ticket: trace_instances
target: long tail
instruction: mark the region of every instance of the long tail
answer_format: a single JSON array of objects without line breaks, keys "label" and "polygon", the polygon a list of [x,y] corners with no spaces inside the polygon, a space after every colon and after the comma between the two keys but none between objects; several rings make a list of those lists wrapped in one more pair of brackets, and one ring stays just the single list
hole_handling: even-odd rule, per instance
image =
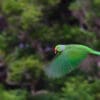
[{"label": "long tail", "polygon": [[91,53],[96,55],[100,55],[100,51],[91,50]]}]

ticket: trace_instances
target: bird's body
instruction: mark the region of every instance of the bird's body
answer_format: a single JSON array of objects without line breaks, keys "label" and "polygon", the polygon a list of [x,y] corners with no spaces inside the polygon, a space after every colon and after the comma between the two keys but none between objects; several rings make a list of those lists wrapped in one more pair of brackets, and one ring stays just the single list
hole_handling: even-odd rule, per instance
[{"label": "bird's body", "polygon": [[88,55],[89,54],[100,55],[100,52],[94,50],[86,46],[82,45],[75,44],[72,44],[68,45],[58,45],[54,48],[59,52],[61,53],[53,60],[49,66],[45,68],[45,70],[46,74],[50,77],[57,78],[64,76],[64,75],[69,73],[73,70],[77,68],[78,68],[78,67],[81,63]]}]

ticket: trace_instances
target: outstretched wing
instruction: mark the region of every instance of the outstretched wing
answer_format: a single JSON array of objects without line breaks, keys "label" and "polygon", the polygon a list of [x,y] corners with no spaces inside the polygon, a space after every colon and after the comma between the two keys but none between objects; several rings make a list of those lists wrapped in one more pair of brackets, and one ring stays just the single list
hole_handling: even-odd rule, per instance
[{"label": "outstretched wing", "polygon": [[82,51],[82,50],[69,49],[67,50],[68,49],[65,50],[51,62],[49,66],[45,68],[45,72],[48,77],[54,78],[58,78],[64,76],[64,75],[69,73],[73,70],[76,69],[81,62],[83,60],[84,60],[87,55],[87,53]]}]

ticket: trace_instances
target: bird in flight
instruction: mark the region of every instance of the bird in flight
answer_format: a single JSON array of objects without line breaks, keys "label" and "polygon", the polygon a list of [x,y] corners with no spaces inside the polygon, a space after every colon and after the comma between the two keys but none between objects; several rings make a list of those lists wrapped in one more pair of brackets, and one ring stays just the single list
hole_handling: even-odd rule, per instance
[{"label": "bird in flight", "polygon": [[100,55],[100,52],[92,49],[93,48],[90,48],[84,45],[76,44],[71,44],[67,45],[59,45],[55,46],[54,51],[54,52],[58,54],[48,66],[44,68],[45,74],[49,77],[54,78],[58,78],[62,77],[67,74],[68,74],[72,71],[78,68],[81,63],[87,58],[89,54],[96,55]]}]

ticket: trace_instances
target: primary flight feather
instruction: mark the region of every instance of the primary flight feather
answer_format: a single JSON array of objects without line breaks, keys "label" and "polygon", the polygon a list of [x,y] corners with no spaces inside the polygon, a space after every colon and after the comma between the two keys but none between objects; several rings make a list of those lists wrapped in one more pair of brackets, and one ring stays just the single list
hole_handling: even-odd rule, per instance
[{"label": "primary flight feather", "polygon": [[86,46],[82,45],[71,44],[69,45],[57,45],[55,48],[55,53],[58,52],[59,54],[50,64],[49,66],[44,69],[47,76],[53,78],[59,78],[69,73],[75,69],[78,68],[78,67],[80,64],[89,54],[100,55],[100,52],[94,50]]}]

